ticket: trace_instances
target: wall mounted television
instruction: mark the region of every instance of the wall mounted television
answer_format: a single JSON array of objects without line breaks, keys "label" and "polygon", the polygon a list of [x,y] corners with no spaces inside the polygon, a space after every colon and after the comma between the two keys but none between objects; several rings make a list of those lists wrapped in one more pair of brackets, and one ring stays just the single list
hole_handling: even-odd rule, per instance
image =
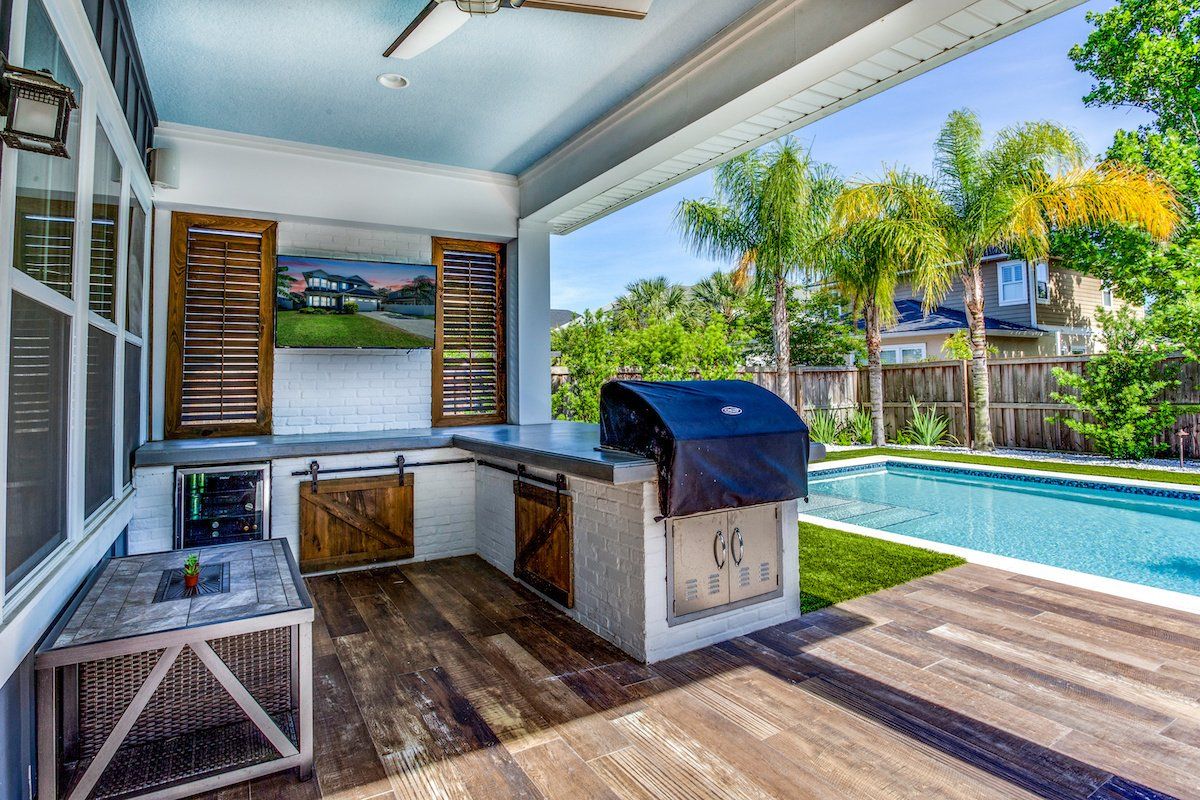
[{"label": "wall mounted television", "polygon": [[403,349],[433,348],[434,344],[437,297],[436,266],[428,265],[284,255],[277,256],[275,345],[282,348],[372,348]]}]

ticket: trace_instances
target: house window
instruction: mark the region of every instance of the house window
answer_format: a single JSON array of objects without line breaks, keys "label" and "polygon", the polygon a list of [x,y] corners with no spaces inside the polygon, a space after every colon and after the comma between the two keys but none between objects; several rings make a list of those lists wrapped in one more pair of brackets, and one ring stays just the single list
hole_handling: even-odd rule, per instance
[{"label": "house window", "polygon": [[1040,262],[1035,266],[1036,274],[1036,284],[1035,289],[1037,304],[1048,304],[1050,301],[1050,290],[1048,264],[1044,262]]},{"label": "house window", "polygon": [[119,215],[122,184],[122,167],[102,126],[97,121],[93,176],[91,259],[89,309],[107,320],[114,321],[115,307],[115,294],[119,237]]},{"label": "house window", "polygon": [[5,566],[6,589],[14,586],[67,538],[68,442],[71,357],[70,317],[16,292],[12,297],[9,362],[7,463],[7,496]]},{"label": "house window", "polygon": [[1113,292],[1111,287],[1104,286],[1101,291],[1101,304],[1106,309],[1111,309],[1113,306]]},{"label": "house window", "polygon": [[1025,264],[1021,261],[1008,261],[998,264],[999,305],[1004,306],[1024,303],[1027,301],[1026,276]]},{"label": "house window", "polygon": [[507,418],[505,369],[505,273],[503,246],[495,243],[454,240],[435,238],[433,242],[433,260],[438,269],[437,284],[440,294],[437,304],[435,346],[433,361],[433,394],[432,413],[434,425],[458,425],[505,422]]},{"label": "house window", "polygon": [[887,346],[881,348],[881,360],[883,364],[915,363],[924,360],[926,356],[926,345],[922,343]]},{"label": "house window", "polygon": [[[67,297],[72,297],[76,189],[79,161],[80,114],[72,114],[67,139],[68,158],[55,157],[35,152],[21,151],[16,152],[16,228],[13,243],[13,263],[17,269]],[[28,5],[24,66],[33,69],[48,69],[58,81],[73,89],[78,99],[83,86],[71,65],[42,4],[35,1]]]},{"label": "house window", "polygon": [[172,282],[169,289],[166,403],[166,435],[171,438],[271,433],[272,344],[276,267],[276,222],[176,212],[172,215],[171,270]]}]

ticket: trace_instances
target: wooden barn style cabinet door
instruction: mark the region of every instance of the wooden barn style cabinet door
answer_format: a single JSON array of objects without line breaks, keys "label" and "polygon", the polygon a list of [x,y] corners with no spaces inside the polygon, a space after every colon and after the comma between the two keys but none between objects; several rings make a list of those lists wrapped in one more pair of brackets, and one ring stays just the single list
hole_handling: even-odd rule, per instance
[{"label": "wooden barn style cabinet door", "polygon": [[398,475],[357,478],[321,480],[314,486],[309,480],[300,484],[300,567],[305,573],[412,558],[414,554],[413,507],[414,475],[406,473],[402,483]]},{"label": "wooden barn style cabinet door", "polygon": [[574,604],[573,542],[573,499],[564,492],[557,492],[518,480],[514,482],[516,529],[516,552],[514,575],[564,607],[571,608]]}]

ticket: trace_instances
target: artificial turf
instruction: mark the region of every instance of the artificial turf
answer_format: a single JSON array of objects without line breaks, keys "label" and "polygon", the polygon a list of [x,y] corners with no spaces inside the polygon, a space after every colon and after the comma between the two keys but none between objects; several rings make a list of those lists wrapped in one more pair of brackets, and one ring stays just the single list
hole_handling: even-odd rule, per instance
[{"label": "artificial turf", "polygon": [[961,558],[803,522],[799,522],[799,553],[802,614],[897,585],[965,563]]},{"label": "artificial turf", "polygon": [[824,461],[834,461],[867,456],[884,455],[989,466],[1010,467],[1063,473],[1135,479],[1192,485],[1200,485],[1200,473],[1175,472],[1161,469],[1125,467],[1091,463],[1052,462],[968,453],[909,449],[897,447],[879,447],[848,450],[828,451]]}]

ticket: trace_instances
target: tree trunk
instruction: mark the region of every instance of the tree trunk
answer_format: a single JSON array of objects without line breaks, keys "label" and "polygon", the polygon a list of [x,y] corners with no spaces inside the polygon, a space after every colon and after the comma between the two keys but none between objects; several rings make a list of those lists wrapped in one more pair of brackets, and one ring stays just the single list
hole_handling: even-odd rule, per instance
[{"label": "tree trunk", "polygon": [[872,446],[883,446],[886,442],[886,435],[884,417],[883,378],[881,355],[882,342],[880,317],[877,305],[873,302],[867,304],[864,310],[869,383],[869,396],[872,424]]},{"label": "tree trunk", "polygon": [[773,327],[774,347],[776,362],[778,393],[781,398],[791,406],[793,402],[790,369],[790,321],[788,316],[787,303],[789,287],[785,276],[778,276],[774,282]]},{"label": "tree trunk", "polygon": [[963,273],[964,297],[969,325],[972,354],[971,373],[971,392],[973,412],[973,449],[983,451],[993,451],[995,447],[991,431],[989,401],[988,347],[984,316],[983,278],[980,266],[976,261]]}]

